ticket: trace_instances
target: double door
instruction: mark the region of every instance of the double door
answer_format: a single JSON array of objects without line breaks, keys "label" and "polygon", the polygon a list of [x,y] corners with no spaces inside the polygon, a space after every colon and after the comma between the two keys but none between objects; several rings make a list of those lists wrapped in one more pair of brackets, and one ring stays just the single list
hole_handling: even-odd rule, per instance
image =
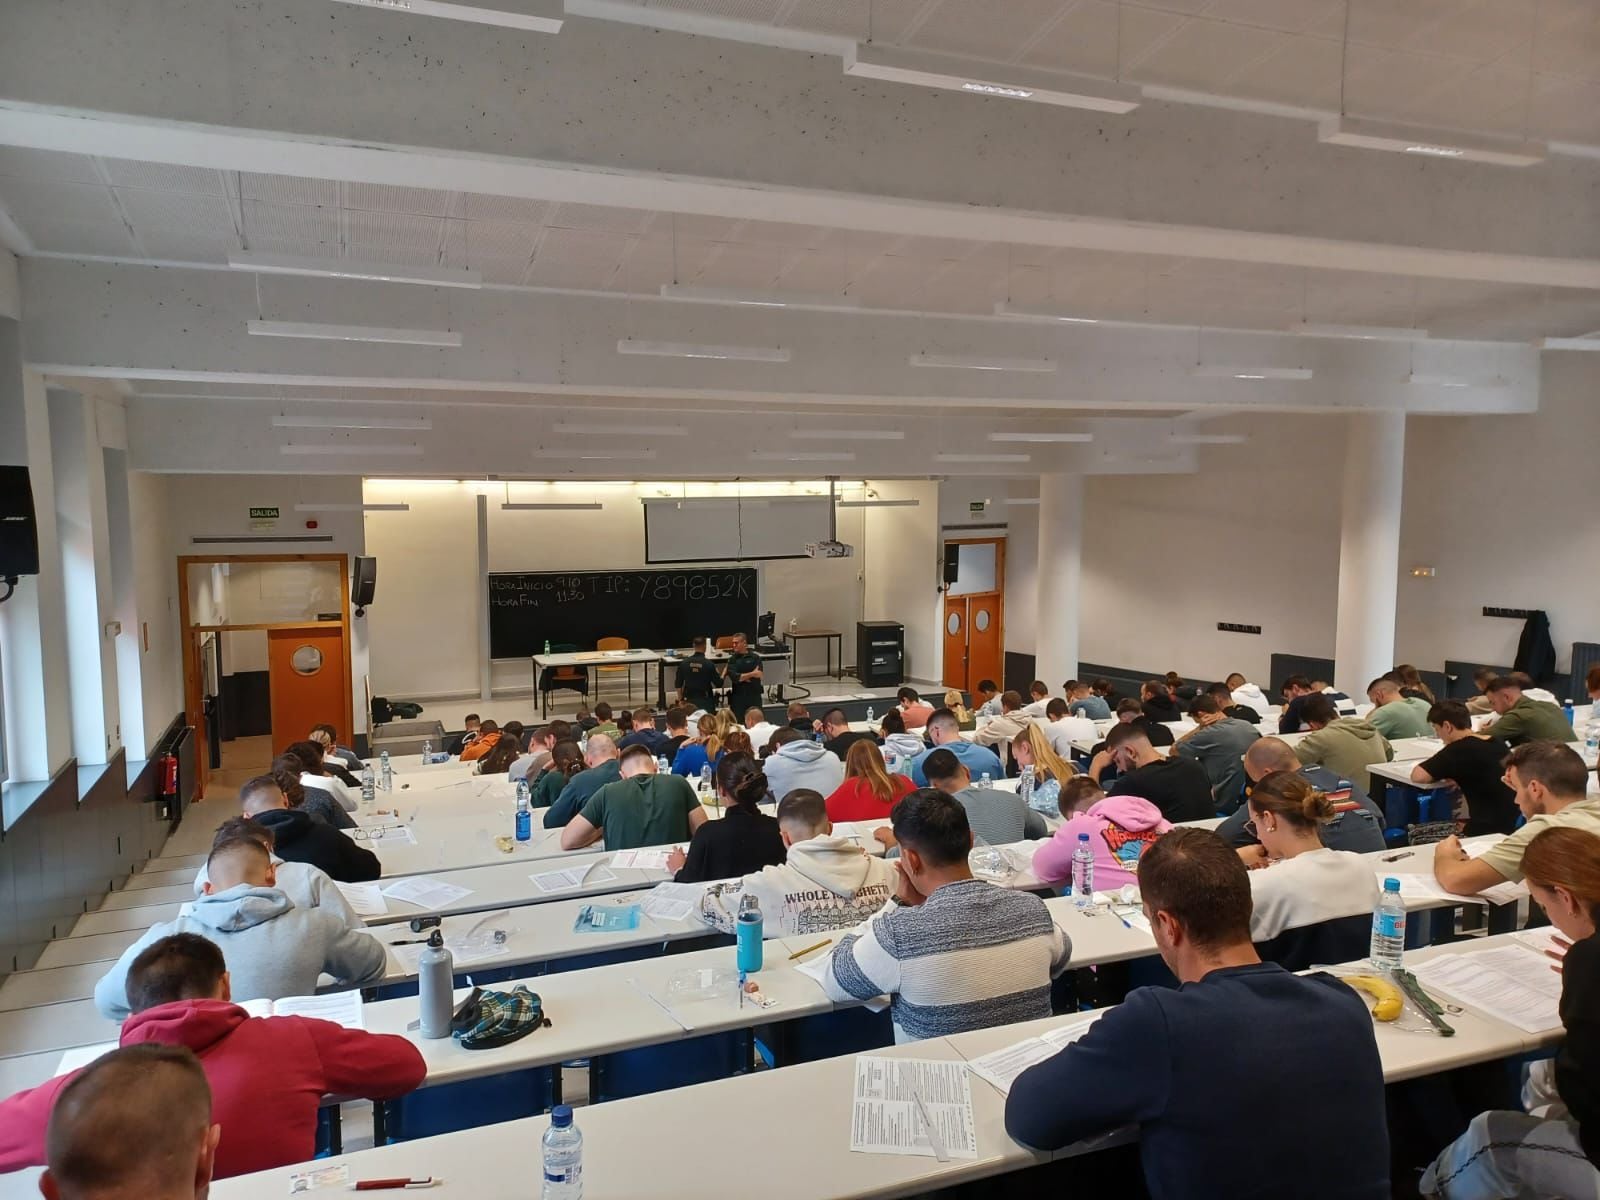
[{"label": "double door", "polygon": [[980,680],[1004,681],[1003,621],[1004,539],[993,538],[957,541],[957,579],[947,587],[944,604],[943,685],[960,689],[970,692]]}]

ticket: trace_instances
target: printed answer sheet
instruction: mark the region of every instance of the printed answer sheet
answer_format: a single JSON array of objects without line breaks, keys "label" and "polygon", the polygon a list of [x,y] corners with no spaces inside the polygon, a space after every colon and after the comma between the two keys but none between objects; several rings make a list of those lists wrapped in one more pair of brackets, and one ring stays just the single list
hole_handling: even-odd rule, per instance
[{"label": "printed answer sheet", "polygon": [[1488,950],[1452,955],[1442,955],[1411,967],[1413,973],[1426,987],[1435,988],[1461,1002],[1533,1034],[1561,1027],[1559,1008],[1561,978],[1542,954],[1519,946],[1511,945]]},{"label": "printed answer sheet", "polygon": [[383,889],[383,895],[390,899],[401,901],[426,909],[439,909],[454,903],[472,894],[472,890],[425,876],[414,876],[398,880]]},{"label": "printed answer sheet", "polygon": [[336,885],[354,912],[359,916],[364,917],[387,914],[389,910],[380,886],[376,882],[360,883],[337,882]]},{"label": "printed answer sheet", "polygon": [[1018,1076],[1025,1070],[1052,1057],[1068,1045],[1080,1039],[1093,1023],[1093,1019],[1047,1031],[1041,1035],[1024,1040],[969,1061],[970,1069],[1003,1095],[1007,1095]]},{"label": "printed answer sheet", "polygon": [[937,1157],[940,1161],[977,1158],[975,1124],[967,1064],[961,1061],[922,1060],[861,1056],[856,1058],[851,1149],[855,1152]]}]

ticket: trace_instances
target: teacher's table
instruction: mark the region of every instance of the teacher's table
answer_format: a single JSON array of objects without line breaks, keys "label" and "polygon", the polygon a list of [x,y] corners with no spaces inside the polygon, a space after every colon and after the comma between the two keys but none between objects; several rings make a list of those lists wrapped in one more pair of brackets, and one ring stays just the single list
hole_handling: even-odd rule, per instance
[{"label": "teacher's table", "polygon": [[611,651],[586,651],[533,655],[532,660],[535,699],[540,702],[541,720],[548,716],[548,701],[551,689],[540,686],[544,670],[566,667],[576,667],[586,670],[605,667],[625,667],[629,670],[630,689],[632,668],[636,666],[643,668],[643,679],[647,696],[648,669],[651,664],[658,663],[662,656],[658,651],[643,648]]}]

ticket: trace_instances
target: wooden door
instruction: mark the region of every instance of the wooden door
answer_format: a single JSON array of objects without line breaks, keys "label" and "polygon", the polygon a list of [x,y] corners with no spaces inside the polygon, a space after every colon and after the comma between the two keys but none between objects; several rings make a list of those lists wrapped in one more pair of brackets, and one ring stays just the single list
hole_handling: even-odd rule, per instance
[{"label": "wooden door", "polygon": [[1005,542],[1003,538],[950,539],[946,544],[958,546],[958,579],[945,594],[943,686],[961,688],[970,692],[980,680],[1004,681],[1004,582]]},{"label": "wooden door", "polygon": [[968,608],[968,656],[967,660],[968,680],[966,685],[969,690],[983,679],[991,679],[1003,684],[1004,677],[1002,644],[1001,640],[1003,599],[999,592],[966,597]]},{"label": "wooden door", "polygon": [[947,595],[945,599],[944,616],[943,686],[947,688],[966,689],[968,672],[968,618],[966,597],[953,597]]},{"label": "wooden door", "polygon": [[305,740],[314,724],[325,722],[346,729],[348,675],[344,632],[341,626],[326,625],[268,630],[268,652],[273,754],[280,754],[290,743]]}]

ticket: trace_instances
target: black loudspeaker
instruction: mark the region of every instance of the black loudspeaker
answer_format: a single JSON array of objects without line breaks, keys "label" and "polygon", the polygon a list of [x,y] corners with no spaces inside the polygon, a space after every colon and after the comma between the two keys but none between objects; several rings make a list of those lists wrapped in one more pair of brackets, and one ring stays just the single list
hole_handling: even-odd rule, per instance
[{"label": "black loudspeaker", "polygon": [[942,580],[945,585],[952,584],[958,581],[959,546],[955,544],[946,544],[944,548]]},{"label": "black loudspeaker", "polygon": [[39,558],[34,505],[28,468],[24,466],[0,466],[0,580],[39,574]]},{"label": "black loudspeaker", "polygon": [[351,585],[351,601],[356,607],[357,615],[362,615],[366,606],[374,600],[376,580],[376,558],[368,556],[356,556],[353,561],[353,569]]}]

